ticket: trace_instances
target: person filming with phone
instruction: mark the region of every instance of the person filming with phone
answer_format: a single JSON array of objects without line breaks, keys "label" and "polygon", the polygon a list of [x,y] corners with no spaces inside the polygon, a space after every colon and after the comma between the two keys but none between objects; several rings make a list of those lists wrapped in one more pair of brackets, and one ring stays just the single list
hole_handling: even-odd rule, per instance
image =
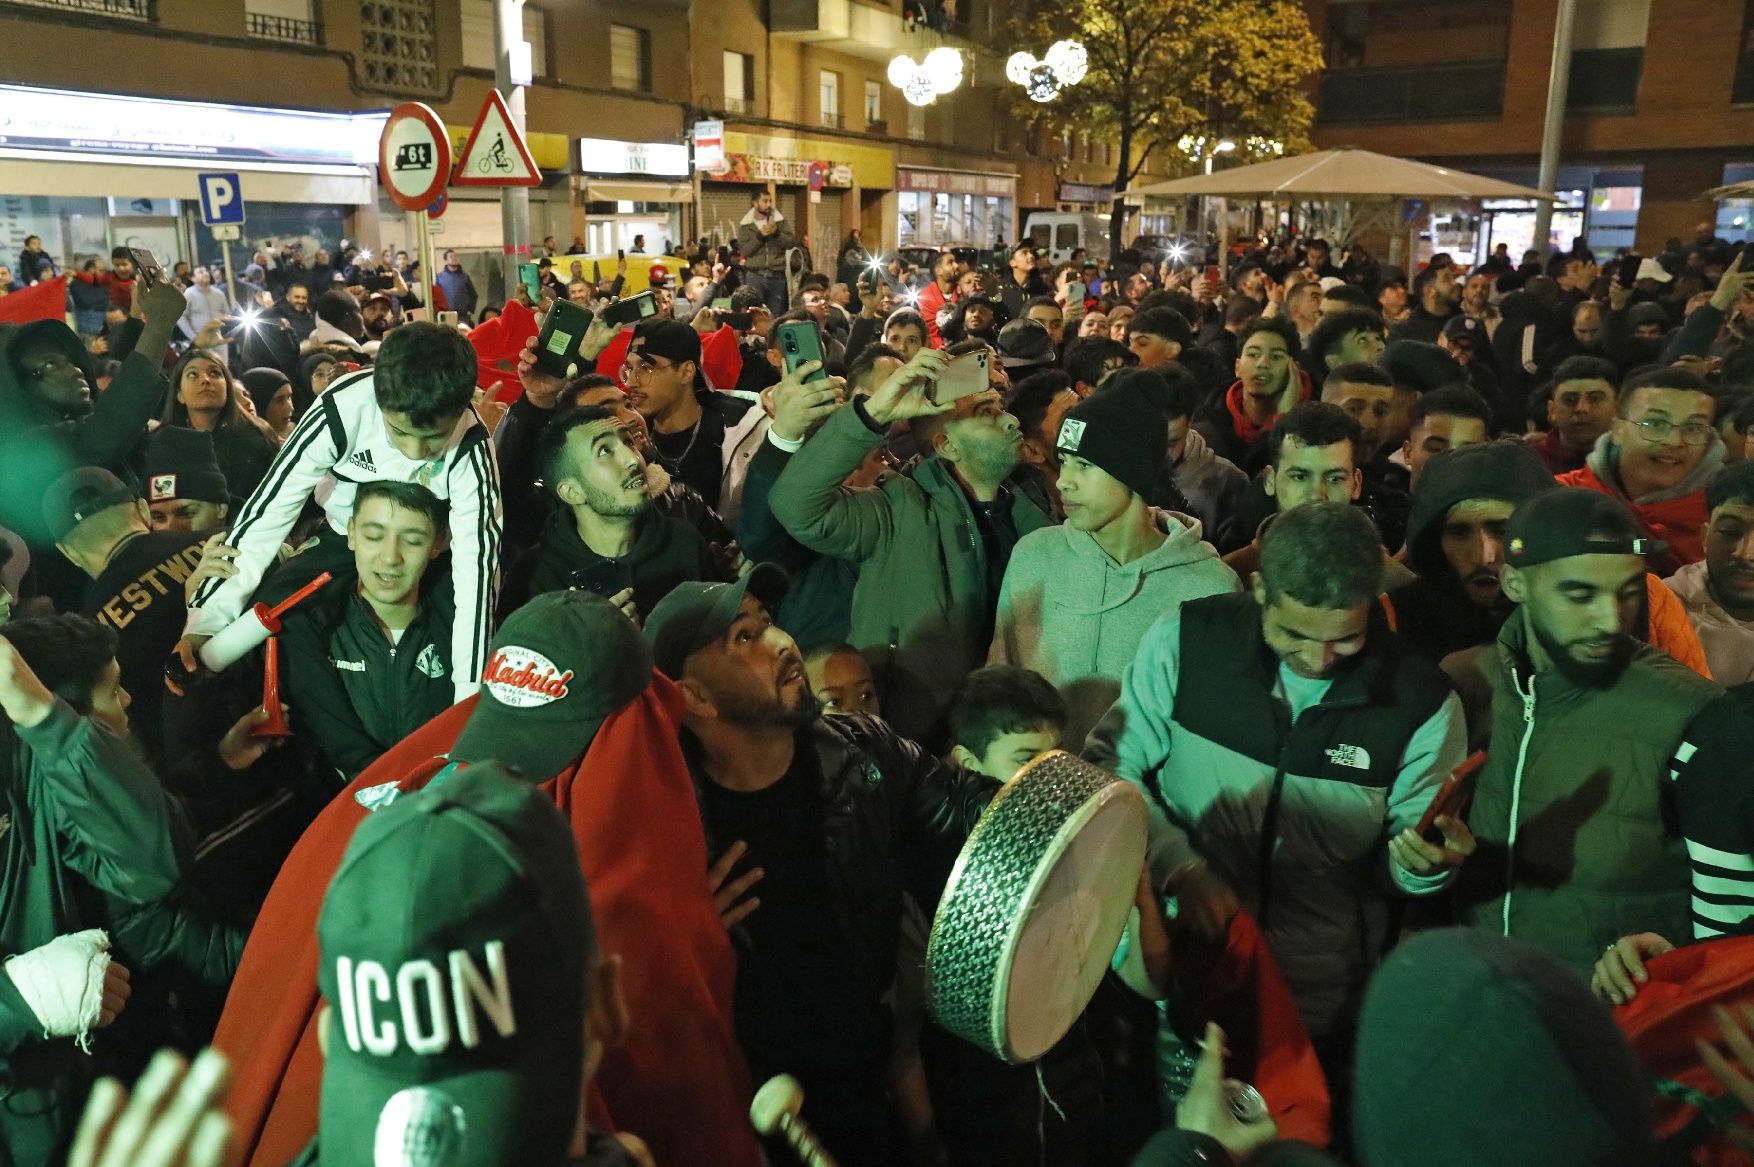
[{"label": "person filming with phone", "polygon": [[777,315],[790,308],[785,275],[786,255],[799,244],[791,224],[776,207],[773,196],[765,190],[757,190],[752,196],[752,206],[739,223],[737,231],[737,246],[744,259],[745,281],[761,290],[766,307]]},{"label": "person filming with phone", "polygon": [[[1021,536],[1052,522],[1046,501],[1009,482],[1021,459],[1023,431],[986,384],[991,354],[984,348],[959,360],[937,350],[923,349],[866,397],[835,413],[794,455],[774,485],[769,502],[777,519],[798,541],[815,552],[860,563],[849,642],[873,657],[884,709],[899,733],[932,744],[955,691],[968,672],[985,662],[992,637],[998,596],[1011,551]],[[847,489],[843,481],[887,438],[892,424],[906,420],[924,456],[915,467],[868,490]]]}]

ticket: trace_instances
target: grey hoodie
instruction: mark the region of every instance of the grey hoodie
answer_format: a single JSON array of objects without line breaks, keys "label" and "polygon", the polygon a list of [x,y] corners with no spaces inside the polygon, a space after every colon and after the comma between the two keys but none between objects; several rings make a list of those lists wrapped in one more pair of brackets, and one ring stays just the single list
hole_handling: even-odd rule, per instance
[{"label": "grey hoodie", "polygon": [[1222,552],[1244,545],[1250,535],[1237,521],[1238,506],[1249,481],[1248,476],[1231,462],[1214,452],[1201,434],[1190,426],[1184,440],[1180,459],[1169,464],[1170,477],[1189,505],[1189,510],[1199,521],[1209,541]]},{"label": "grey hoodie", "polygon": [[1071,712],[1064,741],[1078,743],[1120,696],[1122,676],[1151,625],[1187,600],[1242,589],[1236,574],[1222,563],[1211,545],[1203,541],[1200,521],[1177,512],[1156,511],[1157,524],[1168,536],[1157,549],[1126,565],[1119,565],[1099,547],[1091,534],[1063,525],[1044,528],[1023,536],[1014,549],[1003,581],[989,663],[1019,665],[1039,672],[1063,692]]}]

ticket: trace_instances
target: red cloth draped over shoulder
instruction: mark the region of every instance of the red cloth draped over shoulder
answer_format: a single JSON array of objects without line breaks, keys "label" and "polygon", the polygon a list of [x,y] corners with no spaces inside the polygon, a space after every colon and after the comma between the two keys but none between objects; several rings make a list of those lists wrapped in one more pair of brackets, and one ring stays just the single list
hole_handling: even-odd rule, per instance
[{"label": "red cloth draped over shoulder", "polygon": [[[731,1026],[734,955],[705,884],[706,848],[690,778],[677,741],[683,702],[674,684],[655,672],[650,687],[606,720],[579,766],[543,784],[572,824],[591,895],[600,952],[620,955],[633,1029],[626,1044],[605,1056],[590,1100],[593,1126],[636,1133],[650,1145],[658,1162],[760,1167],[762,1161],[746,1115],[752,1089]],[[315,929],[321,902],[356,825],[369,813],[355,796],[388,783],[410,793],[433,779],[479,698],[471,698],[436,717],[380,758],[325,808],[297,844],[274,884],[247,945],[213,1043],[230,1057],[237,1080],[228,1105],[246,1161],[254,1167],[284,1167],[316,1133],[322,1062],[316,1039],[318,948]]]}]

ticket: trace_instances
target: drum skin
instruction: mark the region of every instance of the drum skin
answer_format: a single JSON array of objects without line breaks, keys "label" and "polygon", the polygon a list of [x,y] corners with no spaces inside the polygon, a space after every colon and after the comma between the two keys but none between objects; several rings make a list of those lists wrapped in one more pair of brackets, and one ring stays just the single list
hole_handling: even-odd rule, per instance
[{"label": "drum skin", "polygon": [[1061,750],[1039,756],[1006,783],[977,823],[960,853],[936,912],[926,952],[927,996],[934,1015],[943,1027],[1013,1065],[1036,1061],[1064,1035],[1091,999],[1117,947],[1133,904],[1146,848],[1147,814],[1140,789]]}]

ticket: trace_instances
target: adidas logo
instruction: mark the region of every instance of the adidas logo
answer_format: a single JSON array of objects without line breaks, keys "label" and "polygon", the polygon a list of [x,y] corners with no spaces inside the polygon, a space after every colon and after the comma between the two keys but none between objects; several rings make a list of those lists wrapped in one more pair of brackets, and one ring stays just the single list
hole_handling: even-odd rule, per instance
[{"label": "adidas logo", "polygon": [[377,469],[374,464],[369,450],[362,450],[353,454],[348,460],[348,464],[357,467],[371,473],[377,473]]}]

